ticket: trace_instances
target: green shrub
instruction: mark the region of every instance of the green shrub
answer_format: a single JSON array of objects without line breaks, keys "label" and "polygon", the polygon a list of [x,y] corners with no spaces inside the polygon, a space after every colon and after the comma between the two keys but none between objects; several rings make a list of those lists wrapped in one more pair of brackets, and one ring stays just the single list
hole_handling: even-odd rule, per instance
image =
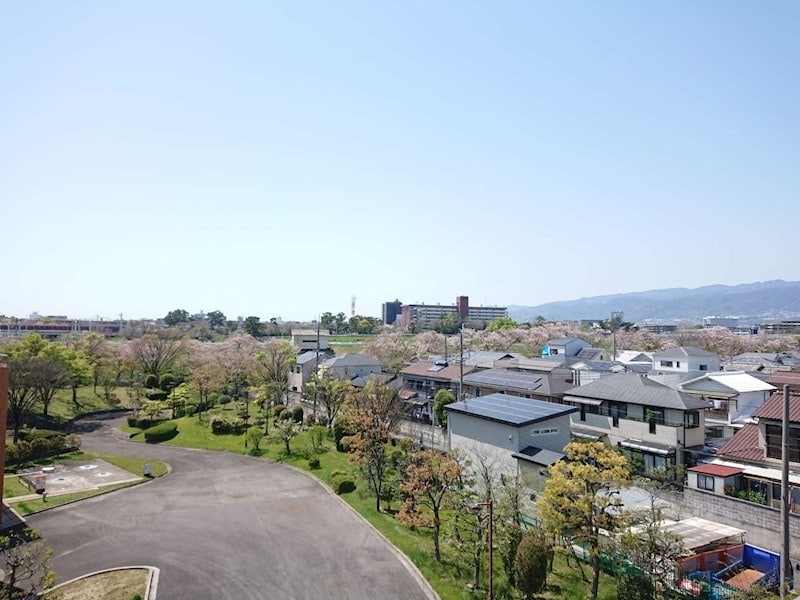
[{"label": "green shrub", "polygon": [[179,384],[179,379],[170,373],[166,373],[161,376],[159,381],[158,386],[163,392],[168,392],[174,388]]},{"label": "green shrub", "polygon": [[273,407],[273,413],[276,419],[279,418],[286,409],[285,405],[281,404],[278,404]]},{"label": "green shrub", "polygon": [[148,400],[155,401],[163,401],[167,399],[168,395],[166,392],[160,390],[154,389],[148,389],[145,394]]},{"label": "green shrub", "polygon": [[[537,531],[531,530],[522,537],[517,550],[514,566],[514,578],[517,587],[524,599],[529,600],[545,588],[548,568],[548,562],[551,550],[544,536]],[[628,596],[619,596],[628,600]]]},{"label": "green shrub", "polygon": [[308,465],[310,469],[315,470],[320,468],[320,462],[318,458],[314,457],[308,460]]},{"label": "green shrub", "polygon": [[65,436],[64,434],[58,431],[53,430],[32,428],[33,429],[21,429],[19,439],[27,441],[31,441],[35,439],[53,439]]},{"label": "green shrub", "polygon": [[337,469],[335,469],[330,472],[329,476],[331,480],[335,479],[335,478],[343,475],[347,475],[348,474],[344,471]]},{"label": "green shrub", "polygon": [[141,595],[137,593],[133,596],[132,596],[131,600],[143,600]]},{"label": "green shrub", "polygon": [[244,429],[244,422],[240,419],[233,419],[225,418],[219,415],[214,415],[210,420],[210,427],[213,434],[240,434]]},{"label": "green shrub", "polygon": [[655,597],[655,590],[653,584],[649,578],[643,574],[633,573],[623,573],[617,580],[617,593],[619,598],[627,600],[653,600]]},{"label": "green shrub", "polygon": [[196,414],[198,406],[191,403],[184,408],[184,415],[190,417]]},{"label": "green shrub", "polygon": [[148,374],[144,381],[144,386],[147,388],[157,388],[159,383],[158,375],[152,374]]},{"label": "green shrub", "polygon": [[176,436],[178,432],[177,424],[173,422],[165,422],[149,428],[144,431],[144,437],[147,442],[155,443],[168,440]]},{"label": "green shrub", "polygon": [[337,450],[341,452],[347,451],[342,442],[342,438],[343,438],[354,434],[350,429],[348,424],[345,419],[340,417],[335,420],[333,427],[334,437]]},{"label": "green shrub", "polygon": [[230,396],[226,394],[223,394],[219,396],[218,400],[220,404],[225,405],[229,404],[232,400],[231,396]]},{"label": "green shrub", "polygon": [[139,422],[138,418],[134,415],[128,415],[126,420],[129,427],[133,427],[135,428],[139,427]]},{"label": "green shrub", "polygon": [[295,423],[303,423],[303,418],[304,412],[302,406],[296,406],[292,411],[292,417]]},{"label": "green shrub", "polygon": [[356,489],[356,485],[354,480],[350,477],[341,475],[333,479],[332,486],[335,493],[339,495],[352,492]]},{"label": "green shrub", "polygon": [[279,419],[288,421],[289,420],[293,420],[293,416],[292,411],[286,410],[284,410],[280,415]]}]

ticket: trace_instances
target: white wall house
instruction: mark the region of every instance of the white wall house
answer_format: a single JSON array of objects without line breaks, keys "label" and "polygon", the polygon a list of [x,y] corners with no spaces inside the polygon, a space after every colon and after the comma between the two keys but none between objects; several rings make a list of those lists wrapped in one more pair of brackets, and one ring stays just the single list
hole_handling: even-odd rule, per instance
[{"label": "white wall house", "polygon": [[551,340],[543,347],[542,356],[577,356],[580,351],[584,348],[590,348],[592,345],[580,338],[574,337],[564,337]]},{"label": "white wall house", "polygon": [[381,373],[382,369],[379,362],[363,354],[348,353],[342,356],[336,356],[324,361],[319,366],[320,375],[326,373],[330,376],[336,377],[340,379],[352,380],[358,377],[366,377],[371,374]]},{"label": "white wall house", "polygon": [[566,391],[564,395],[564,402],[579,408],[578,412],[572,414],[572,431],[575,436],[606,440],[612,445],[621,447],[631,458],[638,462],[642,472],[649,473],[684,465],[684,449],[702,449],[705,439],[705,411],[709,405],[705,400],[682,393],[649,379],[646,375],[635,373],[618,373]]},{"label": "white wall house", "polygon": [[[291,343],[298,348],[299,352],[309,351],[317,349],[318,332],[314,329],[291,329]],[[329,330],[319,330],[319,350],[325,350],[329,349]]]},{"label": "white wall house", "polygon": [[[317,355],[316,351],[306,351],[297,356],[295,364],[292,366],[288,375],[288,385],[290,390],[296,392],[305,392],[305,386],[310,381],[313,374],[317,368]],[[321,351],[319,354],[319,361],[321,362],[331,358],[331,351]]]},{"label": "white wall house", "polygon": [[720,370],[721,360],[716,354],[694,347],[675,347],[653,354],[653,371],[663,373],[716,372]]},{"label": "white wall house", "polygon": [[679,385],[677,390],[701,398],[711,403],[712,407],[706,414],[706,426],[709,430],[709,437],[718,438],[729,438],[746,423],[752,420],[754,413],[769,397],[776,388],[760,379],[741,371],[720,371],[706,374]]},{"label": "white wall house", "polygon": [[570,414],[578,410],[574,407],[502,394],[492,394],[447,405],[449,448],[464,453],[473,466],[490,463],[492,472],[498,479],[503,476],[527,475],[529,485],[540,490],[543,482],[541,471],[563,457],[563,448],[570,440]]}]

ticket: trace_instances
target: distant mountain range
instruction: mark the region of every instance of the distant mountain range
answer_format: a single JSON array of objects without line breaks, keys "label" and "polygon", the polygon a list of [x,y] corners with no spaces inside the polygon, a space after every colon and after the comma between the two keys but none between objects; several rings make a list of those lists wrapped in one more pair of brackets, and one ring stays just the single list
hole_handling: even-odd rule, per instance
[{"label": "distant mountain range", "polygon": [[519,322],[533,321],[539,315],[551,320],[608,319],[611,311],[623,311],[626,322],[652,322],[701,321],[706,316],[736,316],[742,324],[761,321],[800,317],[800,281],[773,280],[732,286],[722,285],[712,285],[692,289],[684,288],[675,288],[591,297],[568,301],[551,302],[535,306],[509,305],[509,316]]}]

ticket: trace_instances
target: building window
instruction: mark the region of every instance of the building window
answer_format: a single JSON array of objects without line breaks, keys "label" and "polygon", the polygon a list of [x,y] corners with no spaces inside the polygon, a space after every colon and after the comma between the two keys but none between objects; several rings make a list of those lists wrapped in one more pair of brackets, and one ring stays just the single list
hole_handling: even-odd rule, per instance
[{"label": "building window", "polygon": [[543,435],[558,434],[558,428],[543,428],[541,429],[535,429],[531,430],[531,436]]},{"label": "building window", "polygon": [[676,368],[680,368],[681,366],[681,365],[680,361],[677,361],[676,364]]},{"label": "building window", "polygon": [[551,348],[549,352],[551,356],[552,355],[556,355],[559,354],[559,351],[560,350]]},{"label": "building window", "polygon": [[699,417],[699,411],[686,411],[684,414],[684,426],[687,428],[694,428],[699,427],[700,422]]},{"label": "building window", "polygon": [[[779,425],[771,425],[767,424],[765,428],[766,446],[766,454],[768,458],[782,459],[782,427]],[[790,427],[789,434],[789,461],[794,462],[800,462],[800,429],[794,427]]]},{"label": "building window", "polygon": [[663,367],[672,368],[673,366],[673,361],[661,360],[660,362],[660,366]]},{"label": "building window", "polygon": [[708,369],[708,365],[702,364],[700,365],[699,366],[699,370],[702,371],[707,371]]},{"label": "building window", "polygon": [[586,405],[581,403],[580,408],[580,420],[582,421],[586,421]]},{"label": "building window", "polygon": [[714,477],[707,475],[697,474],[697,485],[698,489],[705,490],[713,492],[715,488],[714,483]]}]

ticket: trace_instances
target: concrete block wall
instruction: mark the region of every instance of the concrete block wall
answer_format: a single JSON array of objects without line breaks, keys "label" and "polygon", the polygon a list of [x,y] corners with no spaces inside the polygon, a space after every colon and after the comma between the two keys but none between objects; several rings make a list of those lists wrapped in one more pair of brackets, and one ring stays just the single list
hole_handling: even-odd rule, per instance
[{"label": "concrete block wall", "polygon": [[[703,518],[746,530],[745,542],[776,552],[781,552],[781,521],[779,509],[756,504],[730,497],[687,487],[684,491],[684,507],[690,516]],[[793,564],[800,564],[800,516],[790,513],[789,519],[790,531],[790,555]]]}]

